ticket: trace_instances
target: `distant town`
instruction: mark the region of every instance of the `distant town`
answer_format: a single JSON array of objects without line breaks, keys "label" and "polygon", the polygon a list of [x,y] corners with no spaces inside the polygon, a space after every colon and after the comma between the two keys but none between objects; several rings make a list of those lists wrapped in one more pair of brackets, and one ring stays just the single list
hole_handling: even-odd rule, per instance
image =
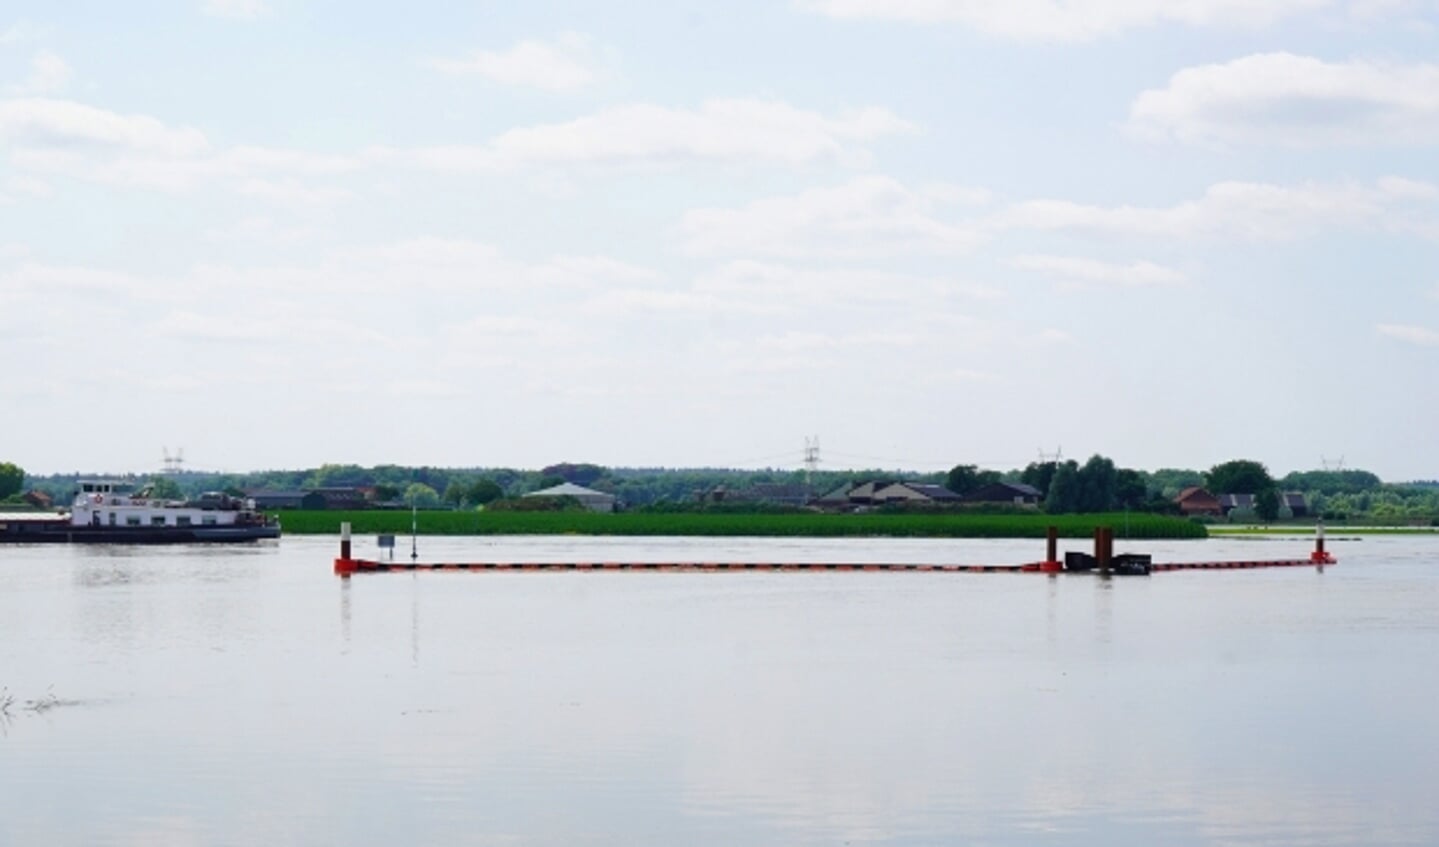
[{"label": "distant town", "polygon": [[[1439,482],[1384,483],[1374,473],[1353,469],[1298,471],[1275,479],[1258,460],[1232,460],[1206,470],[1168,469],[1145,471],[1118,467],[1098,454],[1085,461],[1046,461],[1003,472],[960,463],[944,474],[872,470],[670,468],[625,468],[566,462],[538,469],[325,465],[309,469],[220,475],[172,467],[135,481],[151,486],[152,496],[182,501],[212,490],[250,498],[263,510],[472,509],[529,510],[782,512],[801,510],[835,512],[912,511],[1037,511],[1059,514],[1129,511],[1185,516],[1207,522],[1359,521],[1377,524],[1439,526]],[[14,463],[0,462],[0,502],[15,508],[49,509],[67,506],[79,480],[105,475],[77,473],[30,477]]]}]

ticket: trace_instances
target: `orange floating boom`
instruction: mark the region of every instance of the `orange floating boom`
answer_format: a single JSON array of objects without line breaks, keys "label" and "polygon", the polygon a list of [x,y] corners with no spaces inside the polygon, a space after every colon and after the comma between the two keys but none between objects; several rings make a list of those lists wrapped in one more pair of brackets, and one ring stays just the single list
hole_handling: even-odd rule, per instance
[{"label": "orange floating boom", "polygon": [[[353,558],[351,549],[350,524],[342,525],[340,556],[334,560],[334,573],[344,577],[363,572],[416,571],[610,571],[687,572],[776,571],[999,573],[1057,573],[1065,571],[1057,557],[1057,530],[1050,526],[1046,539],[1046,559],[1040,562],[998,565],[878,563],[841,563],[675,562],[552,562],[404,563]],[[1162,563],[1149,566],[1151,572],[1317,566],[1337,564],[1337,560],[1324,549],[1323,528],[1321,524],[1317,530],[1315,549],[1307,559],[1258,560]],[[1113,531],[1107,527],[1095,531],[1095,558],[1104,574],[1113,560]]]}]

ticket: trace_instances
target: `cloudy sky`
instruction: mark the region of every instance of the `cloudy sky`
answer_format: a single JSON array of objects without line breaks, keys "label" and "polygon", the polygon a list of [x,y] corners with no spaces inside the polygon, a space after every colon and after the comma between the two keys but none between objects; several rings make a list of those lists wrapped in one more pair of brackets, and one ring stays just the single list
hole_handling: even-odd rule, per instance
[{"label": "cloudy sky", "polygon": [[180,446],[194,468],[240,471],[336,462],[535,467],[563,460],[634,466],[800,466],[806,436],[820,438],[822,466],[939,469],[963,462],[1014,468],[1055,449],[1080,460],[1097,451],[1133,468],[1204,467],[1235,457],[1258,458],[1279,474],[1339,459],[1393,479],[1439,478],[1439,4],[1431,0],[746,0],[729,3],[386,3],[340,0],[144,0],[118,5],[20,0],[0,10],[0,356],[5,364],[0,456],[33,471],[151,471]]}]

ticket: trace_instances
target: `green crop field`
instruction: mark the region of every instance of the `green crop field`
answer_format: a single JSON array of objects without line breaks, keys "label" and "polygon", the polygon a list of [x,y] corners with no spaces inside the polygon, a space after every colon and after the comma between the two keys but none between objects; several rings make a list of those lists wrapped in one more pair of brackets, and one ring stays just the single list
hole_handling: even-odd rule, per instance
[{"label": "green crop field", "polygon": [[[1194,539],[1208,537],[1204,526],[1181,518],[1140,514],[1043,515],[887,514],[838,515],[830,514],[687,514],[556,512],[446,512],[418,512],[418,532],[422,535],[553,535],[666,536],[858,537],[1043,538],[1049,525],[1056,526],[1063,538],[1091,537],[1098,526],[1112,527],[1119,538],[1154,539]],[[400,511],[286,511],[277,513],[286,534],[338,534],[341,522],[350,522],[354,534],[411,533],[411,513]]]}]

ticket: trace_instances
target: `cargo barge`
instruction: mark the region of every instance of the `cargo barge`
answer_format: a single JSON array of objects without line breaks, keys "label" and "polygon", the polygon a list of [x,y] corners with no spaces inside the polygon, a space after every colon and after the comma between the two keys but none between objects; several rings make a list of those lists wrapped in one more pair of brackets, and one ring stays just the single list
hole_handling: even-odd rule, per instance
[{"label": "cargo barge", "polygon": [[278,521],[259,512],[252,501],[216,492],[205,493],[192,500],[178,501],[154,497],[151,487],[137,488],[126,480],[82,480],[68,512],[50,513],[24,512],[0,513],[0,543],[80,543],[103,544],[228,543],[279,538],[281,531]]}]

